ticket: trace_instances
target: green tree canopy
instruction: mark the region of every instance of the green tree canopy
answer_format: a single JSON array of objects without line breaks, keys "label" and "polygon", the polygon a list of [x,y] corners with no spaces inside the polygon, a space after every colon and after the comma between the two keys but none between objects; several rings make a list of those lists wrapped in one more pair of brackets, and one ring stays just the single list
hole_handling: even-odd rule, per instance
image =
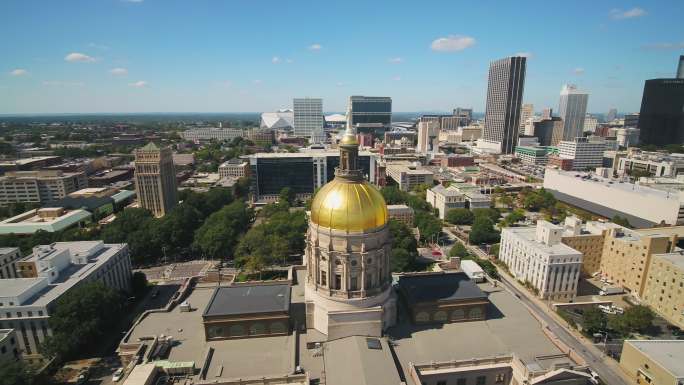
[{"label": "green tree canopy", "polygon": [[469,256],[470,254],[466,247],[461,243],[460,242],[456,242],[451,248],[449,251],[448,256],[451,257],[456,257],[463,258]]},{"label": "green tree canopy", "polygon": [[447,211],[445,219],[448,222],[455,225],[467,225],[472,224],[474,218],[474,214],[471,210],[463,208],[455,208]]},{"label": "green tree canopy", "polygon": [[591,308],[584,311],[582,318],[582,327],[587,333],[592,334],[600,331],[604,331],[607,325],[607,317],[600,309],[596,308]]},{"label": "green tree canopy", "polygon": [[99,348],[101,342],[108,334],[112,332],[122,314],[123,298],[118,292],[98,281],[80,284],[59,298],[50,319],[53,335],[47,338],[43,346],[44,353],[51,357],[56,357],[60,360],[67,360],[90,354]]},{"label": "green tree canopy", "polygon": [[495,243],[499,242],[500,235],[498,231],[495,231],[493,221],[489,217],[485,216],[476,216],[470,231],[469,236],[469,240],[472,244]]}]

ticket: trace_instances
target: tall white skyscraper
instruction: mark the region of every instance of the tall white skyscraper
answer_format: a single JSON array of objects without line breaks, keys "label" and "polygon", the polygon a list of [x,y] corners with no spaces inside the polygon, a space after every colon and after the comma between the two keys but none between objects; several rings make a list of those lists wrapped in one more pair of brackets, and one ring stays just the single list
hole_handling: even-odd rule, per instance
[{"label": "tall white skyscraper", "polygon": [[502,59],[490,63],[485,118],[485,126],[482,138],[478,143],[478,147],[485,149],[507,154],[513,153],[518,141],[520,122],[520,117],[526,68],[526,57],[515,56]]},{"label": "tall white skyscraper", "polygon": [[584,121],[586,113],[589,94],[578,91],[576,86],[572,84],[567,84],[563,86],[560,94],[559,113],[564,125],[563,134],[563,140],[570,141],[583,136]]},{"label": "tall white skyscraper", "polygon": [[324,130],[324,119],[322,109],[322,98],[293,98],[294,120],[294,135],[298,137],[308,137],[312,143],[321,142],[325,139]]}]

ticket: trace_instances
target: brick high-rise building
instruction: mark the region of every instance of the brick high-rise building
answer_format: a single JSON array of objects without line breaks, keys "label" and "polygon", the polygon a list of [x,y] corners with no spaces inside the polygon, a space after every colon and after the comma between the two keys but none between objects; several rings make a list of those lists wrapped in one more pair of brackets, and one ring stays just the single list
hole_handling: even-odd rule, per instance
[{"label": "brick high-rise building", "polygon": [[150,143],[145,146],[135,151],[135,178],[137,195],[140,206],[149,210],[157,217],[163,216],[171,210],[178,203],[177,190],[176,174],[171,151],[169,148],[160,148],[153,143]]}]

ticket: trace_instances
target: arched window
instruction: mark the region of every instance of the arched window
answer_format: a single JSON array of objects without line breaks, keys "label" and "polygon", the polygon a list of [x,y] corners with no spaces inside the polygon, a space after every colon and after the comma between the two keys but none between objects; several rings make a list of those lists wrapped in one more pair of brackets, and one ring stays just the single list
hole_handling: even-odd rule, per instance
[{"label": "arched window", "polygon": [[232,325],[229,329],[229,333],[231,337],[234,337],[243,336],[246,334],[244,325],[237,324],[236,325]]},{"label": "arched window", "polygon": [[338,259],[336,260],[335,261],[335,265],[339,266],[340,265],[343,263]]},{"label": "arched window", "polygon": [[255,323],[254,323],[250,326],[249,333],[251,335],[262,335],[266,333],[266,329],[264,324],[259,322]]},{"label": "arched window", "polygon": [[219,326],[212,326],[208,328],[208,337],[211,338],[215,338],[224,337],[224,331],[223,327]]},{"label": "arched window", "polygon": [[451,319],[454,320],[463,320],[465,317],[465,313],[463,309],[456,309],[452,311],[451,315]]},{"label": "arched window", "polygon": [[469,316],[470,319],[478,319],[482,318],[483,314],[481,308],[479,307],[475,307],[470,309]]},{"label": "arched window", "polygon": [[447,314],[445,311],[441,311],[441,310],[434,313],[434,321],[438,321],[443,322],[447,320]]},{"label": "arched window", "polygon": [[429,313],[425,312],[418,312],[415,317],[416,322],[428,322],[430,319]]},{"label": "arched window", "polygon": [[287,331],[287,327],[284,322],[278,321],[271,323],[270,328],[270,332],[274,334],[279,334],[288,332]]}]

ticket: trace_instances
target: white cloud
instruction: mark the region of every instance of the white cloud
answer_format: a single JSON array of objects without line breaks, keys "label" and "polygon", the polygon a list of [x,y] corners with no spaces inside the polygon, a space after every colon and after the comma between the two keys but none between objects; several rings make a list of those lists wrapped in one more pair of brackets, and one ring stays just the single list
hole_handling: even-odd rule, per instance
[{"label": "white cloud", "polygon": [[26,69],[18,68],[13,70],[8,73],[12,76],[23,76],[28,75],[28,71]]},{"label": "white cloud", "polygon": [[391,80],[396,81],[400,81],[401,79],[402,78],[398,75],[395,76],[391,78],[393,79]]},{"label": "white cloud", "polygon": [[585,69],[580,67],[578,67],[572,70],[573,75],[574,74],[580,76],[578,75],[583,75],[585,73]]},{"label": "white cloud", "polygon": [[118,68],[114,68],[109,71],[110,73],[111,74],[115,76],[124,76],[128,75],[128,71],[126,68],[116,67]]},{"label": "white cloud", "polygon": [[642,46],[643,49],[652,50],[679,50],[684,49],[684,41],[682,42],[666,42],[649,44]]},{"label": "white cloud", "polygon": [[69,54],[65,56],[64,60],[66,61],[73,62],[92,62],[96,61],[96,59],[88,55],[81,53],[73,52],[75,53],[69,53]]},{"label": "white cloud", "polygon": [[628,10],[624,10],[615,8],[609,11],[609,16],[613,19],[619,20],[622,19],[627,19],[641,17],[646,15],[648,13],[644,9],[637,7]]},{"label": "white cloud", "polygon": [[141,80],[142,81],[138,81],[131,83],[127,84],[131,87],[138,88],[142,88],[147,87],[148,83],[149,82],[145,81]]},{"label": "white cloud", "polygon": [[273,56],[275,57],[272,57],[271,62],[275,64],[279,63],[281,62],[281,58],[277,56]]},{"label": "white cloud", "polygon": [[67,87],[81,87],[85,85],[85,83],[83,82],[75,81],[77,82],[70,81],[66,81],[52,80],[50,81],[44,81],[43,84],[45,86]]},{"label": "white cloud", "polygon": [[472,46],[476,43],[475,39],[472,37],[460,35],[450,35],[446,37],[441,37],[435,40],[431,44],[431,48],[433,51],[446,52],[454,52],[461,51]]},{"label": "white cloud", "polygon": [[253,80],[253,84],[258,85],[262,84],[262,80],[258,79],[254,79],[256,80]]},{"label": "white cloud", "polygon": [[525,57],[529,59],[534,57],[534,54],[530,52],[519,52],[514,55],[515,56]]},{"label": "white cloud", "polygon": [[285,58],[285,62],[289,64],[294,63],[294,59],[287,58],[286,60]]},{"label": "white cloud", "polygon": [[315,51],[316,52],[321,50],[322,49],[322,45],[317,43],[315,43],[311,45],[307,48],[311,51]]},{"label": "white cloud", "polygon": [[394,58],[390,58],[389,57],[388,62],[395,64],[398,64],[403,62],[403,58],[399,57],[392,57]]}]

